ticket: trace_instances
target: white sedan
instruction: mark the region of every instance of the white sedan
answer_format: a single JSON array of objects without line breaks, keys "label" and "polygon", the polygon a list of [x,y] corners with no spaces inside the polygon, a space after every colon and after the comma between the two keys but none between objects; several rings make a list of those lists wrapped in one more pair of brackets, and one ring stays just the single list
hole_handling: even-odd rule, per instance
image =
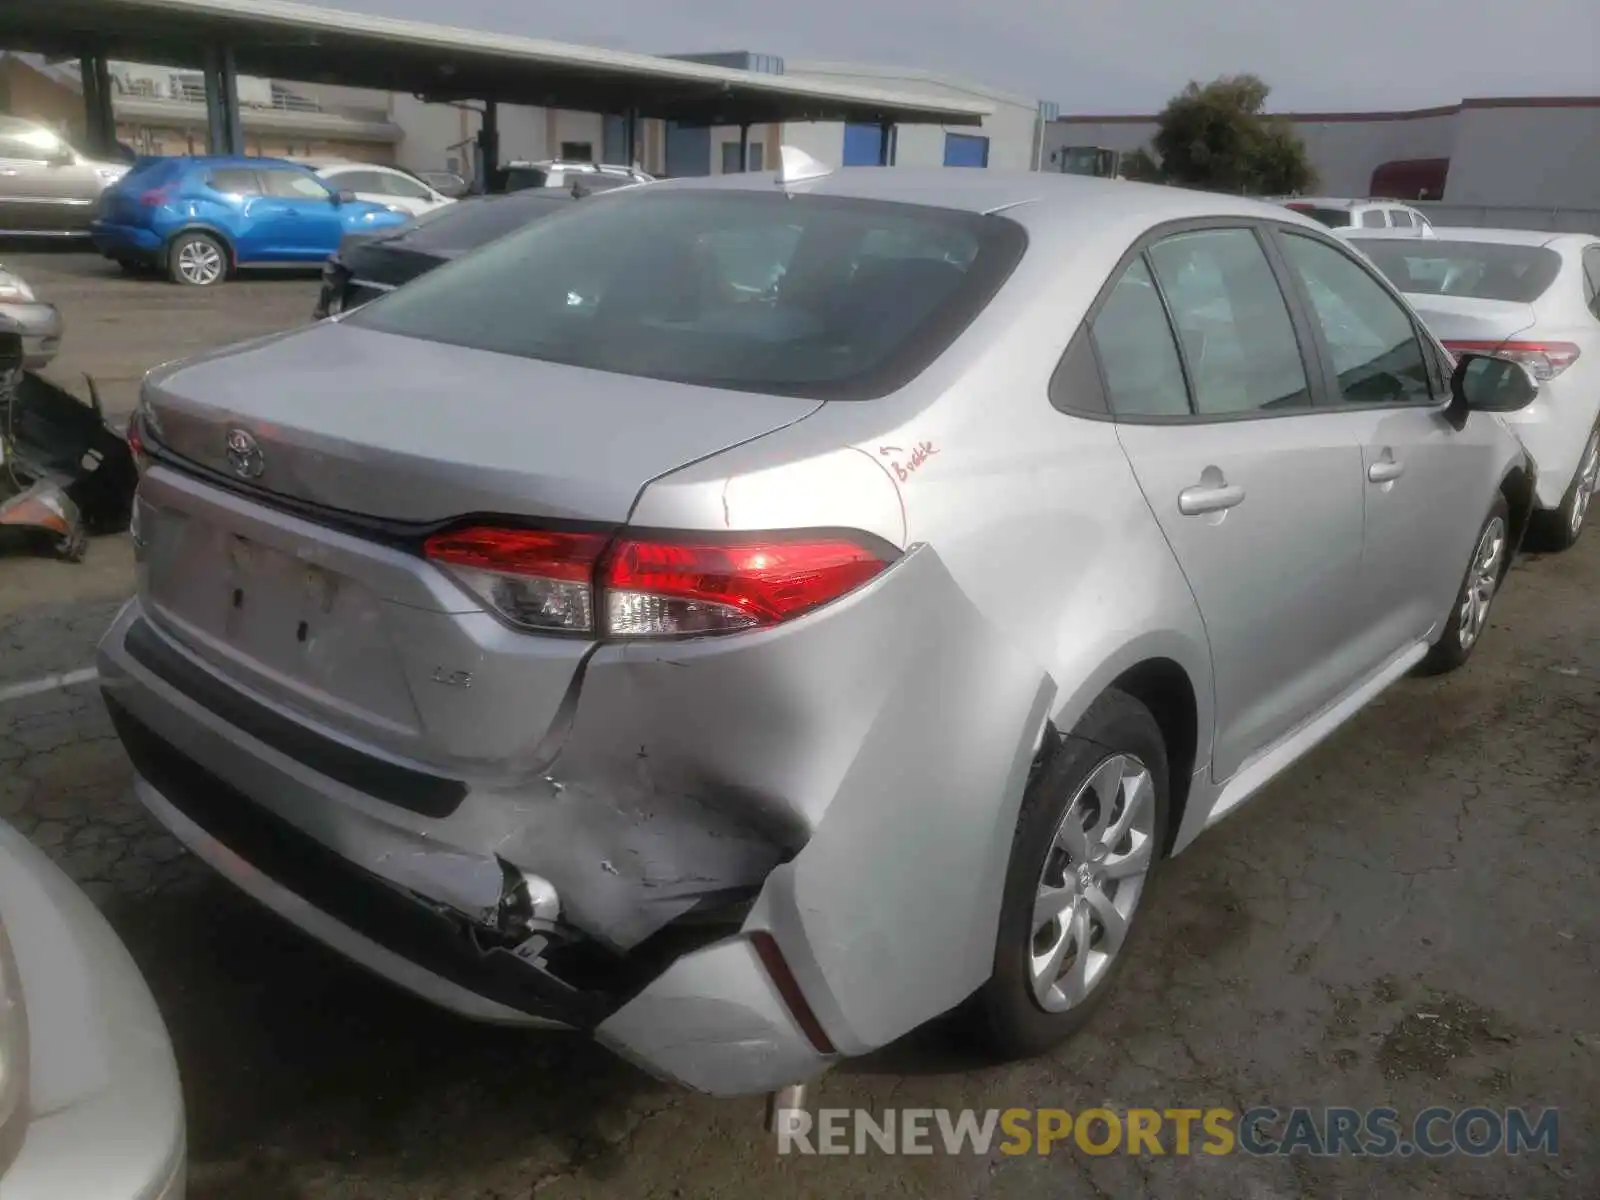
[{"label": "white sedan", "polygon": [[1528,532],[1528,548],[1559,552],[1579,538],[1600,480],[1600,238],[1583,234],[1448,227],[1424,242],[1369,230],[1352,231],[1345,239],[1368,257],[1404,294],[1432,331],[1451,352],[1490,354],[1519,361],[1542,385],[1536,402],[1506,417],[1537,463],[1537,508]]},{"label": "white sedan", "polygon": [[342,162],[318,166],[315,172],[337,191],[353,193],[358,200],[383,205],[396,211],[418,215],[455,202],[415,176],[395,168],[374,164]]},{"label": "white sedan", "polygon": [[182,1200],[185,1190],[186,1141],[183,1101],[173,1051],[156,1005],[130,956],[88,898],[18,832],[0,822],[0,1200]]}]

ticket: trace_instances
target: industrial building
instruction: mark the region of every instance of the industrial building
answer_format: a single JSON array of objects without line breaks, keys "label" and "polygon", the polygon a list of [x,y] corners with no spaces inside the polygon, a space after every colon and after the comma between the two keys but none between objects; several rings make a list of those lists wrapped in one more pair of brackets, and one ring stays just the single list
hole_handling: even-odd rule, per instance
[{"label": "industrial building", "polygon": [[[1467,99],[1453,105],[1410,111],[1283,114],[1306,144],[1322,193],[1345,196],[1376,196],[1438,202],[1457,208],[1478,207],[1577,210],[1600,210],[1600,96]],[[1095,146],[1123,152],[1150,146],[1157,127],[1154,115],[1132,116],[1063,116],[1049,123],[1045,136],[1044,169],[1058,169],[1069,150]]]}]

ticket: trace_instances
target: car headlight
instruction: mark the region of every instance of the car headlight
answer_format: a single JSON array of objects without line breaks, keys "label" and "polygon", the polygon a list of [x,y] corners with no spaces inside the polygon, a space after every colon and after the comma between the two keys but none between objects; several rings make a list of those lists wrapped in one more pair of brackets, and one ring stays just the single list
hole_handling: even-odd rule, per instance
[{"label": "car headlight", "polygon": [[4,1172],[19,1149],[25,1132],[26,1108],[28,1089],[28,1033],[20,979],[4,926],[0,923],[0,1175]]},{"label": "car headlight", "polygon": [[29,285],[19,277],[4,269],[0,269],[0,301],[25,302],[33,302],[36,297]]}]

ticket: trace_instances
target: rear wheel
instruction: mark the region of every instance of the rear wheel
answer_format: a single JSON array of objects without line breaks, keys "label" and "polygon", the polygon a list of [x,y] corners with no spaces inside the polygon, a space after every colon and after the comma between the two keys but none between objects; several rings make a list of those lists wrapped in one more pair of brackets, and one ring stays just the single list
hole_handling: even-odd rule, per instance
[{"label": "rear wheel", "polygon": [[972,1010],[980,1034],[997,1053],[1009,1058],[1036,1055],[1070,1036],[1085,1024],[1123,967],[1150,876],[1166,839],[1169,785],[1166,753],[1159,727],[1147,707],[1114,689],[1101,696],[1038,772],[1025,797],[1014,838],[991,978],[973,999]]},{"label": "rear wheel", "polygon": [[1577,471],[1558,509],[1536,512],[1530,525],[1528,538],[1529,548],[1546,552],[1559,552],[1568,549],[1577,542],[1582,533],[1593,497],[1600,483],[1600,426],[1589,434]]},{"label": "rear wheel", "polygon": [[178,235],[170,245],[168,255],[168,273],[173,282],[184,285],[202,287],[213,286],[226,279],[228,264],[227,252],[220,242],[209,234],[192,232]]},{"label": "rear wheel", "polygon": [[1508,507],[1503,496],[1497,498],[1480,530],[1463,582],[1459,589],[1443,633],[1416,670],[1419,674],[1432,675],[1453,671],[1466,662],[1487,627],[1489,614],[1511,552]]}]

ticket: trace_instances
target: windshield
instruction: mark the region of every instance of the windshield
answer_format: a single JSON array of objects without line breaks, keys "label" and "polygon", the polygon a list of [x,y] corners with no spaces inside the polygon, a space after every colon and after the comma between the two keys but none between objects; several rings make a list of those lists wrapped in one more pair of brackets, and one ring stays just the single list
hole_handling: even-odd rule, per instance
[{"label": "windshield", "polygon": [[1545,247],[1442,240],[1402,241],[1374,238],[1352,238],[1353,242],[1399,290],[1408,293],[1530,303],[1538,299],[1552,284],[1561,270],[1561,255]]},{"label": "windshield", "polygon": [[893,391],[931,362],[981,310],[1017,263],[1027,242],[1021,227],[1003,217],[882,202],[768,193],[642,189],[579,202],[498,242],[492,252],[467,255],[368,306],[348,323],[404,336],[606,371],[740,390],[833,399],[863,399]]},{"label": "windshield", "polygon": [[531,222],[559,211],[572,202],[563,194],[550,195],[520,195],[472,199],[437,208],[408,224],[387,241],[402,244],[408,248],[443,255],[462,254],[515,231]]},{"label": "windshield", "polygon": [[1341,228],[1348,227],[1353,223],[1350,210],[1342,208],[1328,207],[1299,203],[1290,203],[1285,206],[1291,210],[1313,219],[1330,228]]}]

